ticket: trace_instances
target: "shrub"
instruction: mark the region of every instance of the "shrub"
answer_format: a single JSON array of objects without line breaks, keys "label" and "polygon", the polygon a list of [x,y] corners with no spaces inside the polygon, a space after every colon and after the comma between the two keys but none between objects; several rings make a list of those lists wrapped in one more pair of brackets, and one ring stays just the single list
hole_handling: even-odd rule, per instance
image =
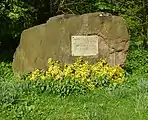
[{"label": "shrub", "polygon": [[127,72],[132,74],[133,73],[143,74],[148,73],[148,51],[146,50],[140,49],[136,49],[138,50],[134,50],[130,51],[127,57],[126,63],[125,65],[125,69]]}]

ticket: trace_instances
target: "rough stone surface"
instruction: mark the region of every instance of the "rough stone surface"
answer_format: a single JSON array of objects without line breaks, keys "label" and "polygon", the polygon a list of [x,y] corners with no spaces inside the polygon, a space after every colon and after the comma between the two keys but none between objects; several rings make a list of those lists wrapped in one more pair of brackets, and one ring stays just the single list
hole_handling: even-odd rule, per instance
[{"label": "rough stone surface", "polygon": [[98,42],[98,50],[97,55],[88,56],[84,56],[84,59],[87,59],[90,63],[94,63],[95,62],[100,58],[106,58],[110,65],[115,65],[119,64],[123,66],[125,62],[129,45],[130,36],[129,36],[127,28],[125,22],[123,18],[118,16],[100,16],[99,13],[87,13],[89,14],[77,15],[61,15],[50,18],[45,24],[43,24],[27,29],[22,32],[21,37],[20,43],[14,55],[13,64],[13,71],[16,73],[21,73],[30,72],[36,68],[41,69],[46,69],[47,67],[47,62],[48,58],[52,58],[55,60],[59,60],[63,63],[73,63],[75,60],[77,56],[72,56],[71,51],[71,36],[87,36],[96,35],[99,37]]}]

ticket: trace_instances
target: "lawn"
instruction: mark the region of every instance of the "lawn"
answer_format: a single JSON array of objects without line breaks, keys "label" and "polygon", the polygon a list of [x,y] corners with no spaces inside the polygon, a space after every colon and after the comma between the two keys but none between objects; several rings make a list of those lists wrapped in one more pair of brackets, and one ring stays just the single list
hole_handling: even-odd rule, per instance
[{"label": "lawn", "polygon": [[11,64],[1,63],[0,74],[1,75],[0,80],[0,120],[127,120],[148,120],[148,76],[147,69],[148,71],[147,58],[147,51],[143,52],[133,51],[128,57],[126,64],[126,68],[127,72],[126,77],[126,83],[122,86],[113,89],[105,88],[100,90],[98,89],[87,93],[81,94],[72,94],[68,96],[62,97],[58,95],[54,94],[50,94],[47,92],[41,93],[43,92],[37,92],[29,89],[28,84],[22,82],[21,84],[17,82],[19,78],[13,76],[11,68]]}]

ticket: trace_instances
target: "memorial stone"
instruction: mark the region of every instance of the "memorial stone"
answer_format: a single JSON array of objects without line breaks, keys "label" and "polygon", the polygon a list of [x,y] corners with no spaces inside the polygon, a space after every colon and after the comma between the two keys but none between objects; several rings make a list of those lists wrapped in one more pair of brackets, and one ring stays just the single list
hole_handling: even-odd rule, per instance
[{"label": "memorial stone", "polygon": [[118,65],[124,66],[128,50],[130,37],[129,36],[128,31],[125,20],[119,16],[108,15],[110,16],[103,16],[98,12],[94,13],[89,13],[81,15],[61,15],[50,18],[46,23],[32,27],[23,31],[21,35],[20,43],[15,52],[12,66],[14,73],[23,73],[30,72],[36,69],[47,69],[47,62],[48,58],[52,58],[54,60],[58,60],[62,63],[73,63],[77,57],[82,56],[91,63],[95,63],[98,59],[102,58],[106,59],[109,64],[114,65]]}]

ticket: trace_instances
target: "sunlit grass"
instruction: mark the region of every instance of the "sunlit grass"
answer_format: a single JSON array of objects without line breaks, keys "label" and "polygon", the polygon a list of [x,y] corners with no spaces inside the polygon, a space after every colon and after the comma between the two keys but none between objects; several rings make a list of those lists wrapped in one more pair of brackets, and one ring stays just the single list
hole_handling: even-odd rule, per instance
[{"label": "sunlit grass", "polygon": [[[47,92],[39,91],[35,88],[38,86],[33,86],[28,82],[20,81],[18,77],[13,76],[11,68],[11,64],[5,63],[1,63],[0,66],[1,77],[0,78],[0,120],[20,120],[18,119],[27,120],[127,120],[148,120],[148,76],[147,72],[141,71],[144,69],[146,71],[146,67],[140,66],[137,61],[138,66],[135,66],[136,63],[133,63],[136,70],[132,69],[132,73],[125,74],[127,80],[124,85],[113,89],[105,88],[101,90],[97,89],[83,94],[72,94],[69,96],[62,97],[56,94],[51,93]],[[132,62],[136,62],[136,61],[129,60],[127,66],[132,66]],[[142,63],[145,64],[147,63]]]}]

